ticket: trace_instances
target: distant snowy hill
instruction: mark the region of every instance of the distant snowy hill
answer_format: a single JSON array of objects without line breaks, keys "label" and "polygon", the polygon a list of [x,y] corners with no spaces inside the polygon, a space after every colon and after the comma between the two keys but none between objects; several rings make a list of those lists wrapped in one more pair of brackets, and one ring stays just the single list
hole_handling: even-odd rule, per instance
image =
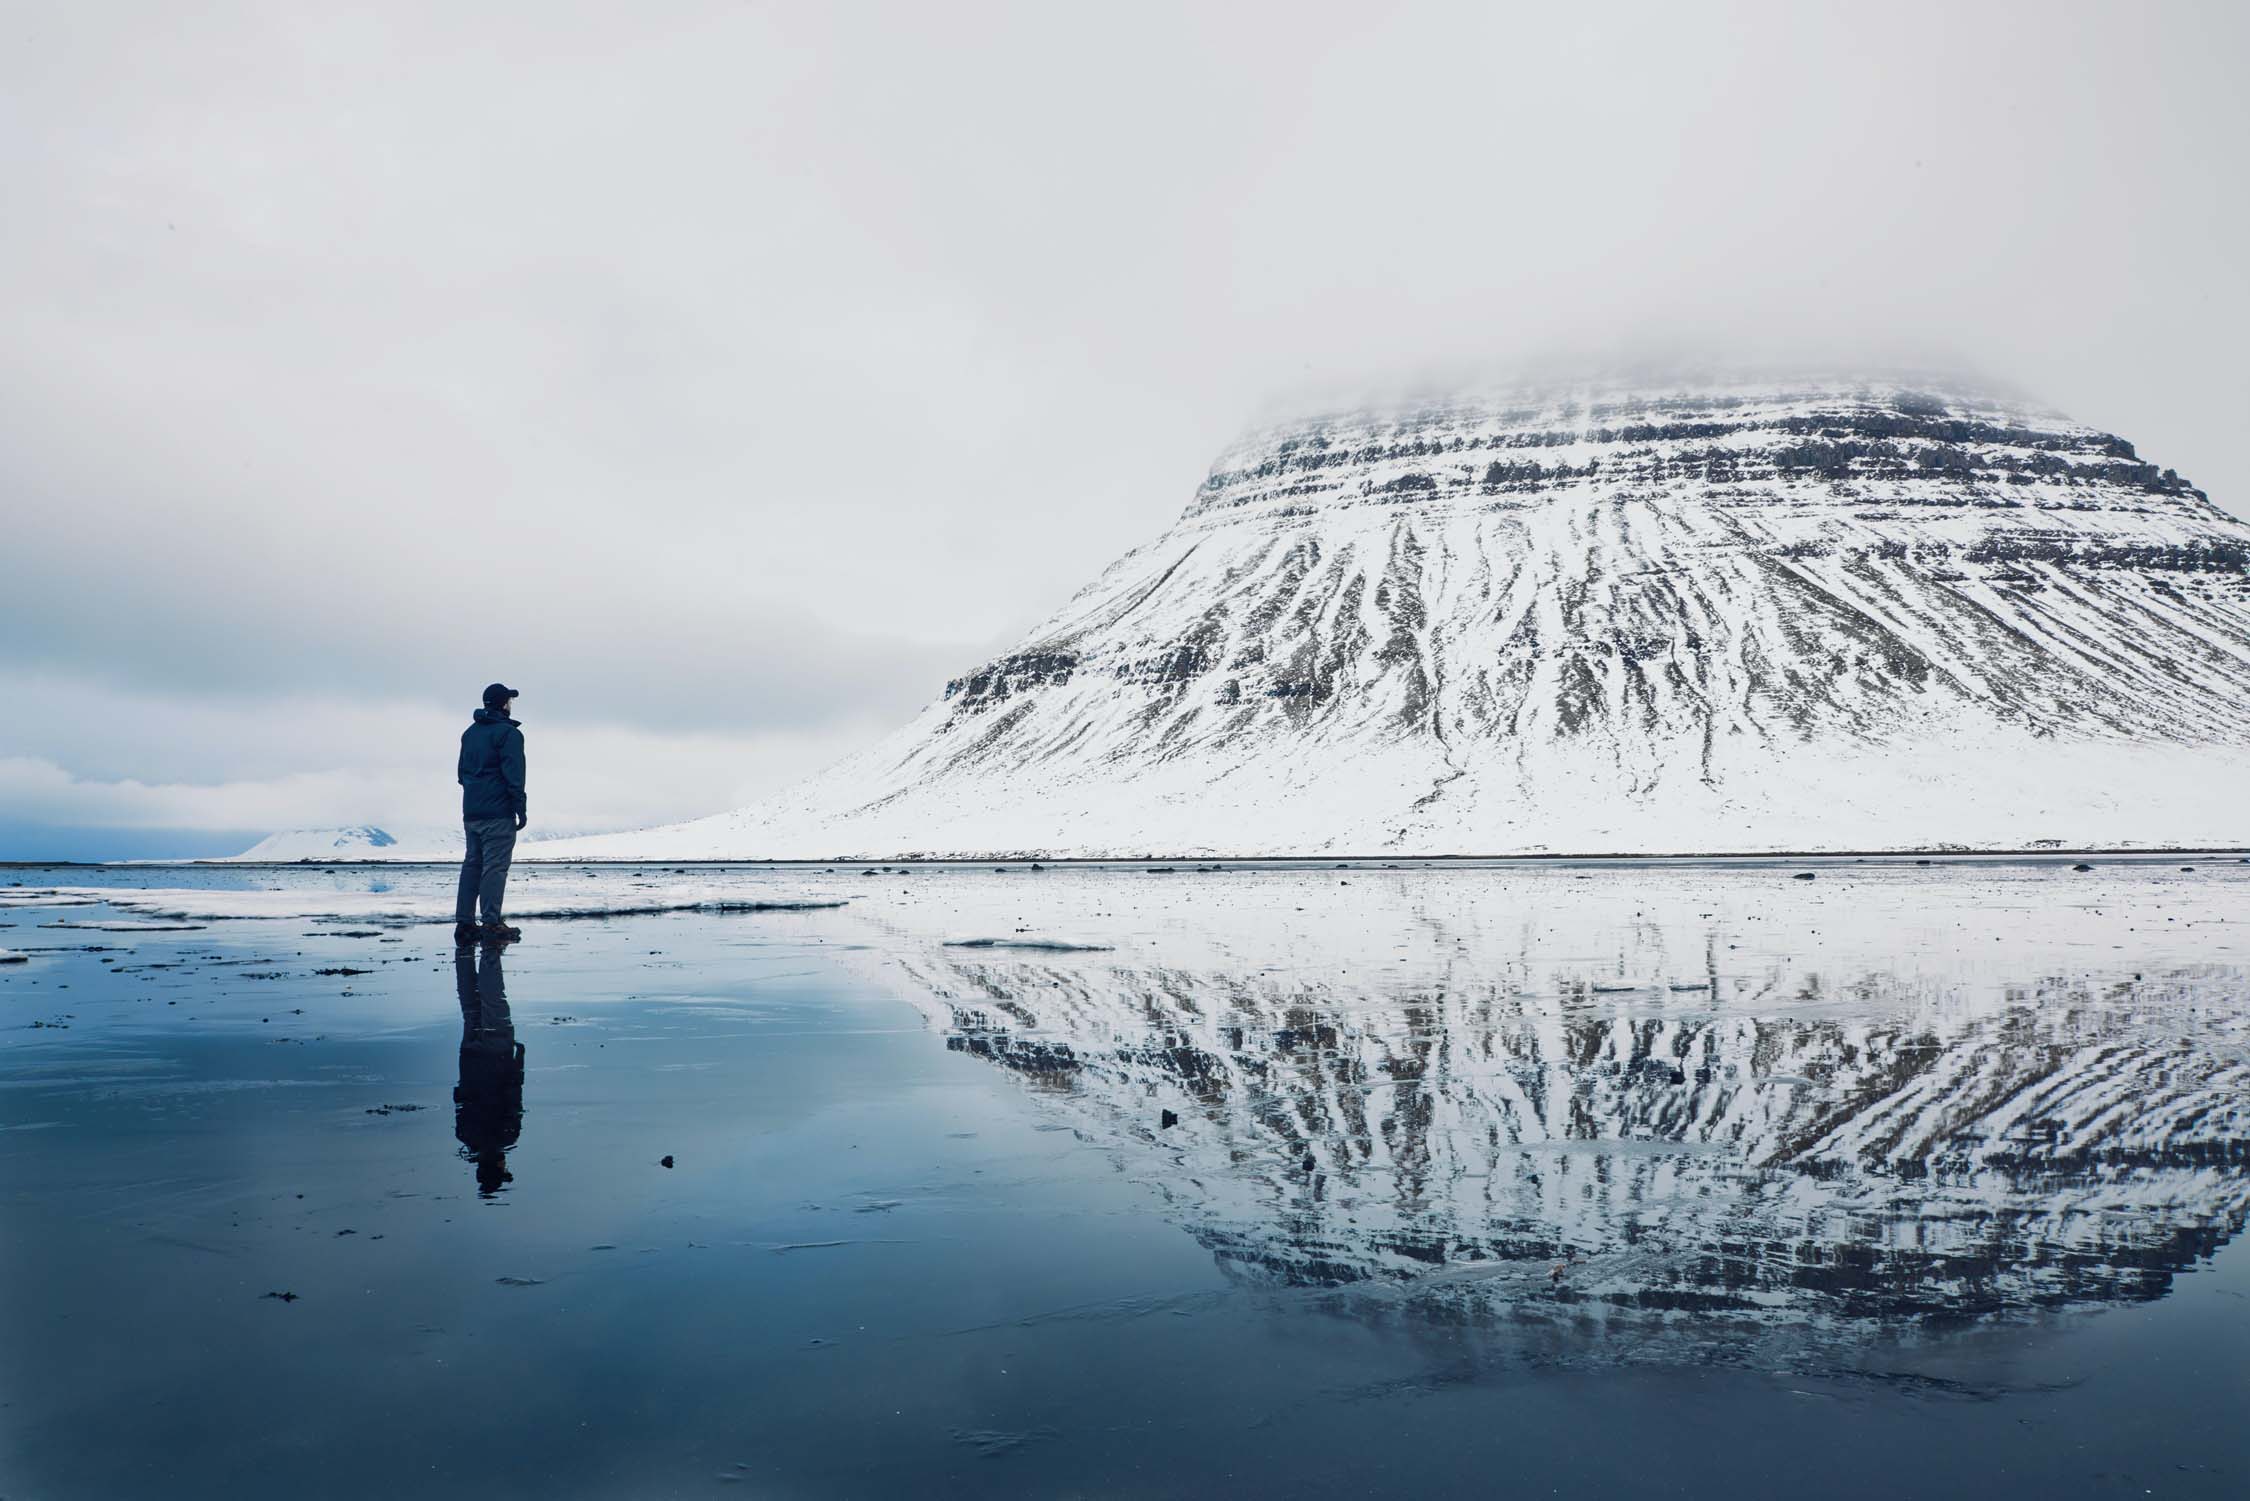
[{"label": "distant snowy hill", "polygon": [[1624,852],[2250,843],[2250,531],[2122,439],[2022,404],[1924,380],[1826,378],[1482,391],[1401,409],[1327,415],[1252,433],[1223,455],[1174,528],[1120,560],[1010,653],[967,672],[895,736],[769,803],[666,829],[549,843],[540,854],[642,857]]},{"label": "distant snowy hill", "polygon": [[423,829],[404,830],[397,835],[369,824],[342,828],[287,831],[273,834],[231,859],[246,862],[293,862],[301,860],[377,860],[460,859],[463,840],[459,830]]},{"label": "distant snowy hill", "polygon": [[[458,861],[463,854],[464,837],[460,824],[437,826],[401,826],[393,830],[369,825],[279,832],[263,839],[249,849],[225,859],[240,862],[355,861]],[[543,854],[546,844],[585,836],[567,828],[550,836],[537,829],[518,836],[516,855],[521,859],[536,845]]]}]

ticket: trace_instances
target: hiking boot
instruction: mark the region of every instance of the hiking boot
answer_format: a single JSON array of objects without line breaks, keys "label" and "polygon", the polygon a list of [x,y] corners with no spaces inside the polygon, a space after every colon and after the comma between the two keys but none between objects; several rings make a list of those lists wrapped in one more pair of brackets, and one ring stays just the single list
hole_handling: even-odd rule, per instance
[{"label": "hiking boot", "polygon": [[454,941],[457,947],[470,945],[477,940],[479,930],[477,924],[457,922],[454,929]]},{"label": "hiking boot", "polygon": [[521,933],[519,929],[500,922],[483,924],[477,931],[480,940],[487,944],[510,943],[521,940]]}]

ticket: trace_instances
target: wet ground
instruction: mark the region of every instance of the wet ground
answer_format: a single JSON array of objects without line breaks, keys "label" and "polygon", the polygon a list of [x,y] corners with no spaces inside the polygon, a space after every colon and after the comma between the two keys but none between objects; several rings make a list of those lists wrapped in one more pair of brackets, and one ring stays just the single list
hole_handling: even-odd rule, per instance
[{"label": "wet ground", "polygon": [[[1353,1494],[2238,1496],[2250,1489],[2250,995],[2250,868],[2232,860],[1619,865],[1461,869],[797,869],[528,872],[519,894],[527,940],[506,951],[453,949],[443,871],[0,870],[0,1047],[0,1496],[1349,1495]],[[846,901],[836,908],[600,914],[674,892],[705,902]]]}]

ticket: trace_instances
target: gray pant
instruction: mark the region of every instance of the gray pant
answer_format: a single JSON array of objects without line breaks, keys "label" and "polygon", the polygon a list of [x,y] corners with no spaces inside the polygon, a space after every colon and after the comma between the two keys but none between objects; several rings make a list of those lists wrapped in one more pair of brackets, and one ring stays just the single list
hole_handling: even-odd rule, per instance
[{"label": "gray pant", "polygon": [[505,887],[517,832],[512,817],[465,822],[466,849],[457,893],[456,922],[469,925],[477,921],[477,907],[481,897],[483,920],[488,925],[501,923]]}]

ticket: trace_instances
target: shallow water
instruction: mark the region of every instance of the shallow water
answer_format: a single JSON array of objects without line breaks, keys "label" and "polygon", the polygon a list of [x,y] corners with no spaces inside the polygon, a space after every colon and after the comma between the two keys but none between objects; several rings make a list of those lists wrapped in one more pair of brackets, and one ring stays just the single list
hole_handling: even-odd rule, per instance
[{"label": "shallow water", "polygon": [[522,893],[721,887],[727,899],[850,899],[841,909],[528,920],[521,946],[458,957],[445,927],[359,900],[373,882],[444,905],[445,871],[0,871],[0,1024],[0,1495],[548,1496],[1503,1492],[1682,1496],[1959,1494],[2239,1496],[2250,1481],[2250,1268],[2239,1241],[2250,1198],[2250,866],[2151,861],[1548,865],[1449,869],[711,869],[528,872]]}]

